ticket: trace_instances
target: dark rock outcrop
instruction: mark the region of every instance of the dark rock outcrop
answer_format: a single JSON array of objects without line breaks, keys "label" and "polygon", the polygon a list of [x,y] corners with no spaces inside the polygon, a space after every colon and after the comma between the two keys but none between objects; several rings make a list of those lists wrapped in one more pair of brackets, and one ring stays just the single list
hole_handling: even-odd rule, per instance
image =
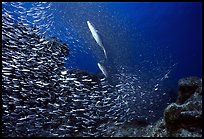
[{"label": "dark rock outcrop", "polygon": [[164,137],[162,136],[171,137],[185,137],[189,136],[193,137],[202,136],[202,88],[201,83],[202,85],[202,80],[196,77],[190,77],[188,78],[180,79],[178,85],[179,85],[179,89],[178,94],[177,103],[173,103],[171,104],[165,109],[164,114],[164,118],[163,118],[159,121],[157,123],[153,128],[151,136]]},{"label": "dark rock outcrop", "polygon": [[176,130],[180,128],[186,128],[190,130],[192,130],[195,128],[201,128],[202,126],[202,99],[203,98],[199,97],[198,93],[194,93],[190,100],[188,100],[185,104],[179,105],[175,103],[172,104],[167,107],[165,111],[164,116],[166,124],[166,127],[171,130]]},{"label": "dark rock outcrop", "polygon": [[183,78],[179,80],[178,85],[179,89],[178,91],[178,95],[176,103],[180,104],[184,103],[187,99],[191,97],[191,96],[195,91],[200,92],[202,92],[196,89],[198,89],[202,86],[201,81],[198,77],[189,77],[187,78]]}]

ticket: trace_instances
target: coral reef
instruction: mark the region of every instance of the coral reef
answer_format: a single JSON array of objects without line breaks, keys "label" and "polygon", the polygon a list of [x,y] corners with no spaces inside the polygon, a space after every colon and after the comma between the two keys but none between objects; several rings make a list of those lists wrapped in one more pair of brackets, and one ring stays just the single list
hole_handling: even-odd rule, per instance
[{"label": "coral reef", "polygon": [[196,77],[187,77],[189,78],[184,78],[179,80],[178,84],[179,88],[177,102],[171,104],[165,109],[163,118],[157,122],[153,128],[152,132],[150,136],[163,137],[201,137],[202,135],[202,79],[200,79]]},{"label": "coral reef", "polygon": [[195,92],[201,92],[199,93],[203,92],[200,90],[200,91],[196,89],[202,89],[201,87],[202,85],[201,80],[197,77],[189,77],[187,78],[183,78],[178,81],[179,90],[178,91],[178,95],[176,103],[181,104],[182,104]]}]

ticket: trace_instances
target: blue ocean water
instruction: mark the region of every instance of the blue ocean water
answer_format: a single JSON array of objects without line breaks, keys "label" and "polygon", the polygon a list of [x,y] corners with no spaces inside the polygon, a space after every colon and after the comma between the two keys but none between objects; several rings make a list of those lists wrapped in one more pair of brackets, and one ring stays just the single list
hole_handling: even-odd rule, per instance
[{"label": "blue ocean water", "polygon": [[[112,44],[108,42],[110,38],[115,39],[114,45],[117,45],[118,49],[126,48],[128,52],[125,63],[131,63],[128,65],[137,65],[138,61],[136,56],[138,51],[140,43],[143,41],[149,45],[153,46],[146,51],[157,54],[157,48],[167,55],[171,55],[171,59],[176,63],[178,63],[172,74],[176,79],[187,76],[193,75],[198,76],[202,76],[202,32],[201,34],[202,26],[202,9],[201,2],[98,2],[92,3],[84,2],[69,2],[67,3],[51,3],[54,8],[53,15],[55,19],[55,30],[52,30],[52,34],[56,34],[61,36],[60,39],[67,41],[68,34],[65,32],[59,34],[59,30],[61,31],[69,29],[70,33],[74,40],[81,40],[76,43],[70,43],[69,41],[70,46],[80,44],[80,49],[86,49],[91,45],[95,45],[87,25],[85,25],[86,21],[89,20],[94,24],[101,34],[105,36],[103,39],[106,49],[110,48]],[[76,51],[75,65],[74,66],[87,71],[96,72],[99,70],[95,59],[90,56],[92,52],[88,51],[87,54],[80,51]],[[27,9],[31,8],[33,3],[28,2],[23,4]],[[125,45],[120,44],[121,38],[127,41]],[[85,40],[85,34],[81,34],[86,32],[86,36],[89,36],[90,40]],[[107,31],[110,36],[106,36],[102,33]],[[108,54],[117,53],[113,51],[109,51]],[[113,38],[113,35],[120,33],[118,36]],[[159,61],[163,61],[165,59],[156,59]],[[67,62],[67,68],[71,64]],[[74,29],[70,27],[74,25]],[[143,47],[150,47],[148,46],[140,46]],[[138,35],[140,39],[138,42]],[[167,64],[170,61],[166,61]]]},{"label": "blue ocean water", "polygon": [[[124,85],[124,95],[133,92],[138,92],[132,95],[136,98],[134,104],[129,104],[133,111],[137,111],[139,115],[149,115],[149,111],[144,111],[149,108],[154,111],[165,108],[169,99],[171,89],[176,87],[178,79],[189,76],[202,76],[202,11],[202,2],[75,2],[37,3],[33,2],[19,3],[3,3],[2,8],[3,13],[8,12],[12,16],[13,22],[22,22],[26,25],[33,26],[39,28],[41,34],[48,37],[56,37],[68,44],[68,48],[70,49],[70,53],[67,58],[65,65],[66,69],[79,69],[98,74],[102,73],[97,64],[98,62],[103,63],[107,70],[109,77],[110,83]],[[87,21],[90,21],[98,31],[102,40],[105,49],[107,53],[107,59],[105,59],[102,50],[95,41],[87,25]],[[156,105],[151,106],[146,102],[151,102]],[[137,107],[133,108],[135,105],[142,106],[141,109]],[[162,115],[162,110],[156,118]],[[31,13],[36,10],[39,11],[34,14]],[[127,101],[131,102],[131,98],[127,98]],[[142,97],[141,101],[138,97]],[[163,107],[159,105],[164,104]]]},{"label": "blue ocean water", "polygon": [[[83,19],[91,20],[101,32],[109,31],[111,37],[111,33],[117,34],[117,30],[122,35],[117,38],[114,38],[116,44],[119,50],[125,48],[129,51],[127,55],[124,59],[124,63],[129,63],[129,66],[136,65],[141,62],[137,61],[138,49],[143,49],[138,46],[140,42],[144,41],[148,45],[152,45],[152,47],[146,50],[152,53],[151,54],[159,55],[157,49],[159,49],[165,56],[171,55],[171,60],[178,64],[177,65],[172,72],[171,76],[177,80],[182,77],[191,76],[195,75],[200,77],[202,74],[202,36],[201,32],[202,28],[202,7],[200,2],[140,2],[119,2],[115,3],[94,3],[89,9],[82,11],[83,15]],[[79,54],[76,61],[84,61],[77,63],[77,67],[88,71],[95,72],[99,69],[96,65],[96,61],[90,58],[87,55]],[[163,61],[165,60],[156,56],[157,58],[152,57],[153,62],[155,60],[169,64],[169,60]],[[121,39],[130,41],[123,45],[121,43],[120,45]],[[110,41],[110,44],[107,40],[107,49],[112,46]],[[140,40],[136,39],[137,35],[141,35]],[[114,51],[109,51],[110,55],[117,52]],[[112,24],[112,26],[105,27],[106,24]],[[88,15],[87,11],[93,13]],[[100,10],[96,11],[96,6]],[[76,21],[80,16],[78,17],[71,17],[73,18],[77,18]],[[145,45],[141,47],[150,47]],[[76,14],[78,12],[76,6]],[[73,2],[73,9],[75,4]],[[109,21],[110,20],[114,20],[113,22]],[[78,2],[76,5],[80,5]]]},{"label": "blue ocean water", "polygon": [[[76,3],[66,4],[70,9],[73,8],[70,15],[66,15],[70,18],[74,20],[73,24],[77,24],[75,31],[80,27],[82,31],[79,31],[78,36],[79,34],[82,39],[85,34],[91,39],[90,32],[87,31],[88,29],[85,24],[86,20],[90,20],[100,32],[103,37],[103,40],[109,56],[109,62],[116,66],[124,65],[130,67],[134,70],[146,69],[147,72],[155,72],[150,70],[156,67],[161,69],[162,68],[174,65],[170,73],[170,81],[173,86],[176,86],[179,79],[183,77],[192,76],[202,76],[202,9],[201,2],[125,2],[111,2],[107,3]],[[90,51],[89,55],[75,52],[77,53],[75,67],[92,72],[100,71],[96,64],[97,60],[90,57]],[[97,47],[93,39],[88,42],[90,44],[80,44],[86,47],[90,45]],[[152,61],[152,66],[148,63]],[[111,70],[114,72],[113,65]],[[138,68],[133,69],[136,65]],[[155,75],[151,74],[150,78]],[[64,7],[60,7],[62,11]],[[82,12],[82,16],[78,14]],[[145,65],[144,61],[148,61]],[[114,59],[116,61],[110,61]],[[85,42],[89,39],[86,39]]]}]

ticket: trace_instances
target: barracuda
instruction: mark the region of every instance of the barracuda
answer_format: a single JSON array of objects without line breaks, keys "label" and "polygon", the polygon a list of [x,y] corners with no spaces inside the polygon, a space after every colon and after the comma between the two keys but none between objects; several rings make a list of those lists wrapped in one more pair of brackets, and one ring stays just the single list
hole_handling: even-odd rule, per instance
[{"label": "barracuda", "polygon": [[103,50],[104,54],[107,60],[107,55],[103,44],[101,39],[98,34],[98,32],[94,27],[91,22],[90,24],[90,22],[91,21],[87,21],[88,26],[91,32],[93,37],[97,43]]}]

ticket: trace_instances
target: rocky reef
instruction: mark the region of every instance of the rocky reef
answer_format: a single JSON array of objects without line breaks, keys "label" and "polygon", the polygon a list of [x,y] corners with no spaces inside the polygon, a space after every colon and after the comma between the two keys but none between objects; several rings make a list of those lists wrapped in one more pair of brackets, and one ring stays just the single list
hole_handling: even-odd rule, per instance
[{"label": "rocky reef", "polygon": [[116,127],[117,126],[112,126],[112,129],[115,130],[115,134],[111,136],[120,137],[202,137],[202,79],[201,79],[197,77],[189,77],[187,78],[183,78],[178,81],[178,96],[176,102],[169,105],[167,107],[164,111],[163,117],[162,117],[154,124],[149,125],[145,125],[135,124],[134,126],[130,126],[130,124],[124,124],[120,126]]},{"label": "rocky reef", "polygon": [[197,77],[189,77],[187,78],[183,78],[179,80],[178,85],[179,89],[178,91],[178,95],[176,103],[171,104],[165,109],[164,113],[164,117],[160,120],[157,123],[152,133],[152,136],[163,137],[163,136],[170,137],[201,137],[202,135],[202,80]]}]

